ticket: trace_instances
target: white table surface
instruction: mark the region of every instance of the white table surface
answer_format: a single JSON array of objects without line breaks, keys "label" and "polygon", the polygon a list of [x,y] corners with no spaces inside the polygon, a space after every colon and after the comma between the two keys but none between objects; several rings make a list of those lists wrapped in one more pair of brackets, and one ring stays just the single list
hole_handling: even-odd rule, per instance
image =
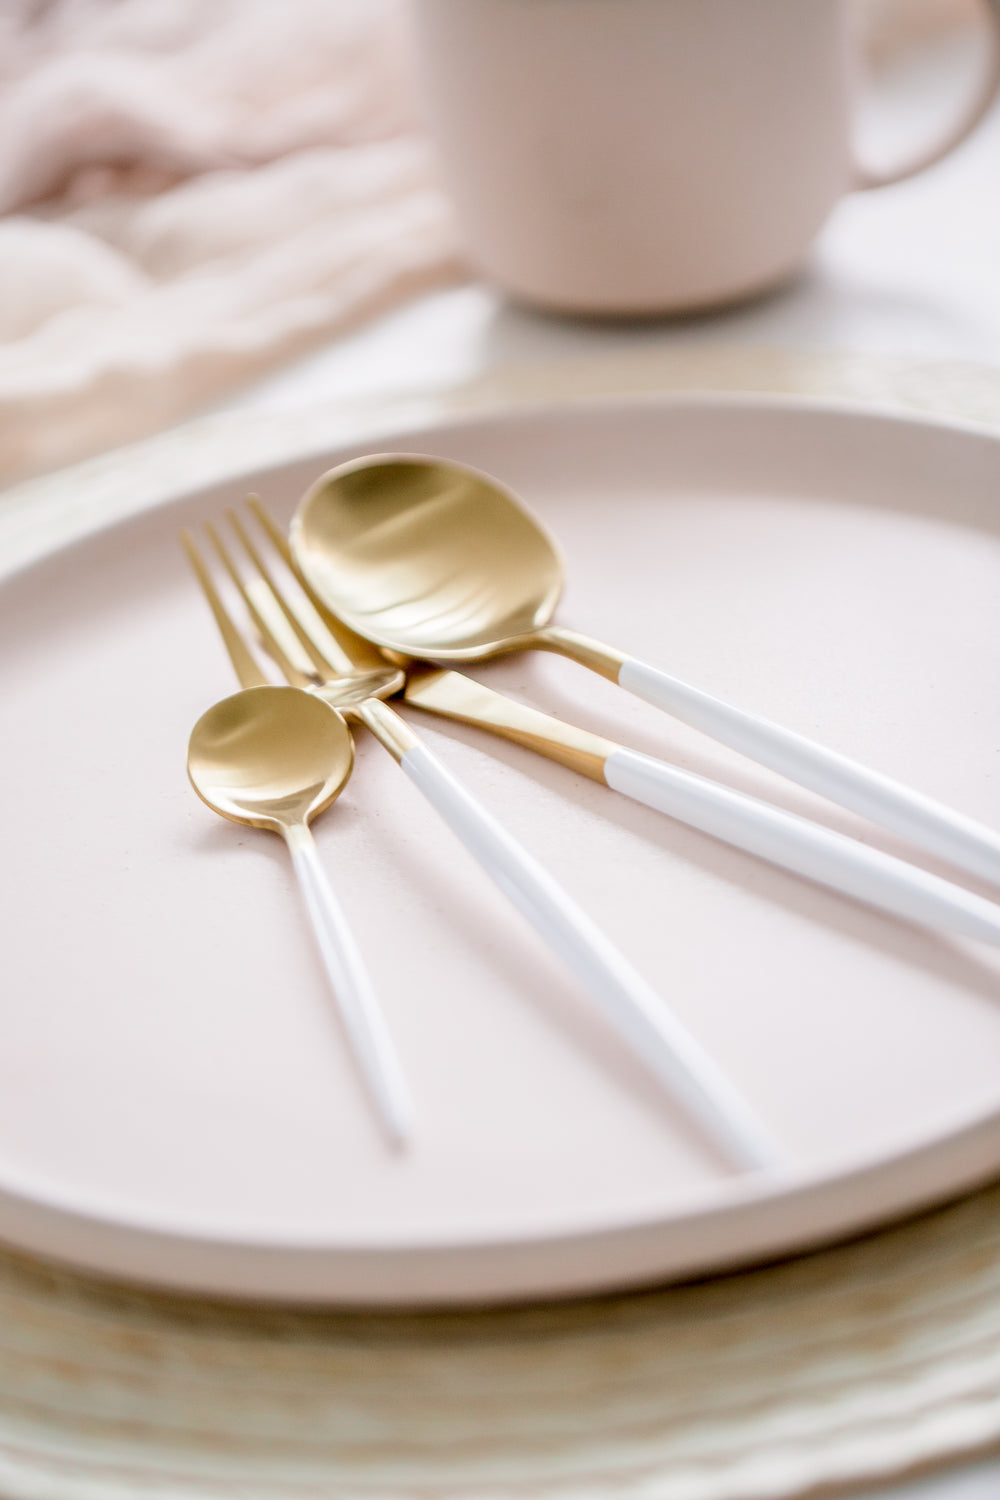
[{"label": "white table surface", "polygon": [[[328,400],[432,391],[472,378],[539,364],[645,348],[736,345],[964,360],[1000,366],[1000,110],[985,125],[955,157],[919,178],[890,189],[846,199],[835,211],[800,278],[777,296],[721,315],[690,320],[604,325],[550,317],[513,306],[491,289],[476,283],[422,298],[226,402],[225,409],[275,411]],[[865,124],[886,143],[930,129],[959,91],[969,66],[969,48],[961,41],[938,58],[893,79],[889,108],[874,107]],[[866,1500],[999,1500],[1000,1459],[984,1459],[939,1473],[858,1493]]]}]

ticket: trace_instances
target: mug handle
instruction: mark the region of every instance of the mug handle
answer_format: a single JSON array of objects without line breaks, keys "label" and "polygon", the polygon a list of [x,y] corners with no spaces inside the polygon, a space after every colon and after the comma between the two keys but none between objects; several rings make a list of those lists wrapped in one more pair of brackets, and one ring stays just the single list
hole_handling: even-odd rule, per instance
[{"label": "mug handle", "polygon": [[985,117],[1000,93],[1000,0],[986,0],[987,15],[994,33],[989,72],[974,99],[955,125],[942,140],[896,168],[885,172],[874,172],[859,166],[855,188],[862,190],[882,187],[903,181],[921,172],[940,161],[966,139]]}]

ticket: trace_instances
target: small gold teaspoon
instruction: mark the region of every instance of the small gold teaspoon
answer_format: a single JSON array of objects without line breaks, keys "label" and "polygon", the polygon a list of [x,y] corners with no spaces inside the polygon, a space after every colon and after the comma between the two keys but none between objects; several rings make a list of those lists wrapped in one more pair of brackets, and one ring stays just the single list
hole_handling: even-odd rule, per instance
[{"label": "small gold teaspoon", "polygon": [[1000,884],[1000,834],[968,817],[791,730],[722,701],[650,665],[588,637],[550,624],[562,587],[562,565],[553,540],[517,498],[488,475],[454,462],[392,453],[353,460],[325,474],[307,492],[292,523],[291,546],[299,568],[318,597],[357,634],[398,655],[431,662],[473,660],[521,649],[540,649],[565,655],[689,724],[793,780],[910,840],[913,844],[978,877]]},{"label": "small gold teaspoon", "polygon": [[402,1144],[411,1132],[411,1107],[405,1081],[363,962],[345,918],[324,873],[308,823],[333,802],[348,781],[354,763],[353,742],[345,722],[328,703],[300,689],[267,685],[246,688],[212,707],[198,721],[190,736],[187,766],[192,785],[199,796],[212,810],[235,822],[280,833],[287,844],[321,954],[354,1054],[391,1141]]}]

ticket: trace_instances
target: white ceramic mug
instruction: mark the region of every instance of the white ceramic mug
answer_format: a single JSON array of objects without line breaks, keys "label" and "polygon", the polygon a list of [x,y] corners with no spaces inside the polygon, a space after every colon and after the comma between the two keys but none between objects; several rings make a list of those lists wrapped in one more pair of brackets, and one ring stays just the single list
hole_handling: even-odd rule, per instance
[{"label": "white ceramic mug", "polygon": [[[891,175],[877,178],[857,167],[851,144],[851,60],[843,0],[417,0],[416,16],[430,126],[470,249],[484,272],[521,299],[568,312],[631,314],[699,309],[761,292],[796,271],[821,224],[843,193],[899,180],[934,163],[969,133],[1000,89],[1000,46],[984,88],[950,137]],[[989,0],[989,14],[1000,29],[1000,0]]]}]

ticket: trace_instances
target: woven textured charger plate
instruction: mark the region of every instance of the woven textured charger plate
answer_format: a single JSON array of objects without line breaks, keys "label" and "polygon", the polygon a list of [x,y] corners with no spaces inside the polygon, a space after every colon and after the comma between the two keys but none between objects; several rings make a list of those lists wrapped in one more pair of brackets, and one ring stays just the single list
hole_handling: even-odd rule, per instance
[{"label": "woven textured charger plate", "polygon": [[[25,1500],[114,1500],[117,1496],[211,1497],[408,1496],[641,1496],[645,1500],[752,1500],[878,1477],[1000,1441],[1000,1188],[877,1235],[788,1263],[692,1286],[554,1307],[407,1316],[294,1312],[227,1306],[100,1284],[14,1256],[0,1256],[0,1494]],[[739,351],[676,354],[547,370],[408,405],[406,416],[493,407],[514,398],[673,388],[784,390],[1000,422],[1000,376],[975,369]],[[330,413],[319,411],[272,419],[213,419],[8,493],[2,514],[7,542],[25,558],[104,519],[136,510],[170,479],[219,476],[238,450],[240,465],[330,445]],[[352,439],[388,421],[385,408],[342,414],[335,427]]]}]

